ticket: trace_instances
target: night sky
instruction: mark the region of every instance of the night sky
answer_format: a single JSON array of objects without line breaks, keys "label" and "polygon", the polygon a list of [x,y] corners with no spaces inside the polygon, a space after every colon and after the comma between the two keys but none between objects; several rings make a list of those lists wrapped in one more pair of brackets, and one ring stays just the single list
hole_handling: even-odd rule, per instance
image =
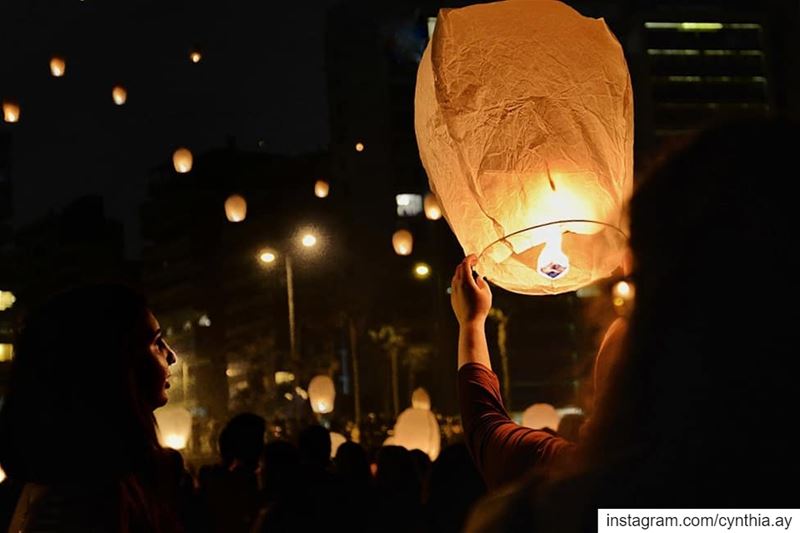
[{"label": "night sky", "polygon": [[[0,125],[13,134],[14,225],[21,226],[87,193],[101,193],[105,199],[107,215],[125,222],[129,255],[138,254],[138,210],[150,168],[169,161],[174,148],[188,146],[196,156],[207,149],[224,145],[233,137],[239,149],[292,154],[324,149],[328,141],[326,86],[324,67],[325,13],[334,0],[315,0],[311,2],[221,2],[210,4],[187,1],[103,2],[99,0],[3,2],[0,38],[0,96],[21,103],[20,123]],[[54,54],[66,59],[66,75],[60,79],[50,76],[49,61]],[[117,83],[128,88],[128,102],[119,108],[112,102],[111,89]],[[203,53],[201,62],[193,65],[188,55],[195,46]]]}]

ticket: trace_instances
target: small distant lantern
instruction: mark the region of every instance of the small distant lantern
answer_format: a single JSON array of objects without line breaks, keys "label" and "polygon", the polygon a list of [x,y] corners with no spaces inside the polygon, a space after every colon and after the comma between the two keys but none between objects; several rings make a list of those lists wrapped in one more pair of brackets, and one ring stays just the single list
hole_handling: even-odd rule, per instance
[{"label": "small distant lantern", "polygon": [[430,220],[439,220],[442,215],[441,208],[438,201],[436,197],[433,193],[427,193],[424,199],[424,210],[426,218]]},{"label": "small distant lantern", "polygon": [[392,243],[394,250],[398,255],[405,256],[410,255],[413,249],[413,237],[410,231],[404,229],[400,229],[393,234]]},{"label": "small distant lantern", "polygon": [[421,159],[444,215],[466,253],[479,255],[477,270],[495,284],[522,294],[556,294],[574,290],[611,275],[622,263],[626,241],[623,207],[632,190],[633,110],[630,79],[621,46],[602,20],[583,17],[563,2],[496,2],[440,11],[435,31],[419,65],[415,102],[415,127]]},{"label": "small distant lantern", "polygon": [[21,111],[19,105],[13,102],[5,101],[2,103],[4,121],[8,123],[15,123],[19,121]]},{"label": "small distant lantern", "polygon": [[365,148],[364,144],[361,142],[357,142],[355,145],[355,150],[358,152],[363,152]]},{"label": "small distant lantern", "polygon": [[312,409],[315,413],[324,414],[332,412],[334,408],[335,394],[335,387],[331,378],[326,375],[318,375],[313,378],[309,384],[308,393]]},{"label": "small distant lantern", "polygon": [[410,408],[403,411],[398,418],[394,428],[394,444],[404,447],[409,450],[419,449],[427,454],[433,462],[438,456],[440,451],[441,441],[440,428],[435,416],[430,410]]},{"label": "small distant lantern", "polygon": [[337,452],[340,446],[347,441],[346,437],[340,433],[336,432],[330,432],[331,446],[331,453],[330,457],[331,459],[335,458]]},{"label": "small distant lantern", "polygon": [[56,77],[60,77],[64,76],[66,68],[66,64],[64,59],[59,57],[53,57],[50,61],[50,69],[52,76]]},{"label": "small distant lantern", "polygon": [[431,402],[430,397],[427,391],[424,388],[420,387],[414,390],[412,394],[412,407],[416,409],[430,410],[431,406]]},{"label": "small distant lantern", "polygon": [[192,419],[192,415],[186,408],[167,406],[156,410],[154,413],[158,427],[159,438],[159,442],[164,446],[178,450],[184,449],[188,443],[191,433]]},{"label": "small distant lantern", "polygon": [[224,205],[226,217],[229,222],[236,223],[244,221],[246,217],[247,209],[247,203],[244,197],[237,194],[233,194],[227,198]]},{"label": "small distant lantern", "polygon": [[190,59],[192,63],[196,64],[200,62],[202,58],[202,53],[198,50],[192,50],[190,53]]},{"label": "small distant lantern", "polygon": [[125,104],[127,99],[127,91],[123,86],[118,85],[113,87],[112,92],[112,98],[116,105],[120,106]]},{"label": "small distant lantern", "polygon": [[186,148],[178,148],[173,155],[173,164],[177,173],[186,173],[192,170],[193,158],[191,151]]},{"label": "small distant lantern", "polygon": [[319,198],[326,198],[329,194],[329,190],[330,188],[328,182],[321,180],[317,180],[314,187],[315,196]]},{"label": "small distant lantern", "polygon": [[534,429],[541,429],[546,427],[556,431],[558,428],[560,416],[556,410],[552,405],[544,403],[535,403],[523,412],[522,421],[522,425]]}]

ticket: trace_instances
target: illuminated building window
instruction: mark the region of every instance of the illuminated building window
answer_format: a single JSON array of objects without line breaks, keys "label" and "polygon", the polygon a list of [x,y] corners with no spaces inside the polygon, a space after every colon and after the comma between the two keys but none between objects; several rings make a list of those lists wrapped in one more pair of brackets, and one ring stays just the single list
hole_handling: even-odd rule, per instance
[{"label": "illuminated building window", "polygon": [[14,351],[13,350],[13,345],[8,343],[0,343],[0,362],[7,362],[12,360]]},{"label": "illuminated building window", "polygon": [[415,194],[401,194],[396,195],[397,215],[403,217],[417,216],[423,211],[423,200],[421,195]]}]

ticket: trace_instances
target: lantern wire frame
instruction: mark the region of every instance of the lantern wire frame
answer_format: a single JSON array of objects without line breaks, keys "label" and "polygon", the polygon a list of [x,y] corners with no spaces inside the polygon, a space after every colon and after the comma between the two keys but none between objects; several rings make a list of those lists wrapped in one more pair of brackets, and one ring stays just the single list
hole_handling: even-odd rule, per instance
[{"label": "lantern wire frame", "polygon": [[[584,219],[562,219],[532,226],[510,233],[499,238],[488,245],[479,253],[477,263],[480,264],[484,257],[491,253],[492,249],[499,245],[506,245],[511,247],[512,245],[509,239],[543,228],[567,224],[589,224],[599,226],[613,230],[613,234],[620,239],[620,243],[625,242],[629,239],[629,235],[624,232],[620,227],[613,224],[596,220]],[[540,292],[524,291],[509,287],[505,287],[501,284],[495,282],[495,284],[513,292],[524,294],[548,294],[548,291]],[[572,233],[578,235],[582,235],[566,229],[563,234]],[[529,266],[535,269],[536,265],[535,260]],[[536,245],[531,248],[534,248],[540,245]]]}]

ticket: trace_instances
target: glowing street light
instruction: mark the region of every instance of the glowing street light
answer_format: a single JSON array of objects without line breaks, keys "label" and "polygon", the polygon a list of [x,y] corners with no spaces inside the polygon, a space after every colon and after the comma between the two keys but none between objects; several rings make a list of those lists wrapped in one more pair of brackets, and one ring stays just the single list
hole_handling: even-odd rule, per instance
[{"label": "glowing street light", "polygon": [[416,278],[421,279],[426,279],[430,276],[431,270],[428,264],[424,263],[417,263],[414,267],[414,274]]},{"label": "glowing street light", "polygon": [[[283,253],[287,290],[288,312],[290,340],[290,351],[292,359],[298,358],[297,348],[293,278],[292,257],[288,251]],[[258,258],[261,263],[267,265],[274,263],[278,259],[278,254],[275,250],[268,248],[264,248],[258,253]],[[320,240],[311,231],[307,231],[302,234],[300,242],[304,248],[310,249],[316,246]]]},{"label": "glowing street light", "polygon": [[307,248],[309,248],[313,247],[317,244],[317,240],[316,236],[310,233],[306,233],[302,238],[302,245]]}]

